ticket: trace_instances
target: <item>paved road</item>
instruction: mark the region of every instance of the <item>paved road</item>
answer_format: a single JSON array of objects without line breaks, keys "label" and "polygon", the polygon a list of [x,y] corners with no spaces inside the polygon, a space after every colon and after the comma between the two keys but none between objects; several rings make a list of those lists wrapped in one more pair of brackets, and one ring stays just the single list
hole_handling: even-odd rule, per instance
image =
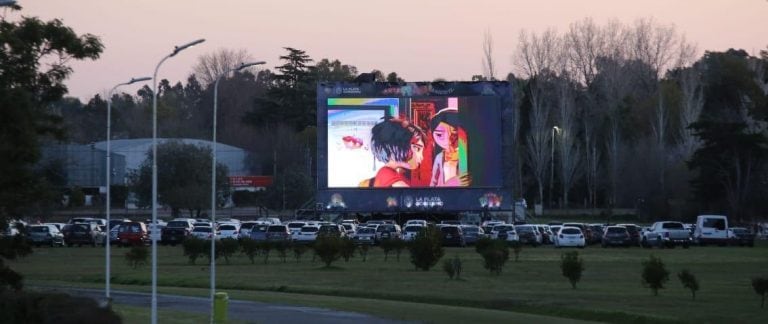
[{"label": "paved road", "polygon": [[[310,323],[316,324],[370,323],[384,324],[405,323],[403,322],[374,317],[366,314],[311,307],[274,304],[239,300],[229,300],[228,318],[234,320],[263,323],[299,323],[303,324]],[[158,308],[185,312],[209,314],[210,306],[210,299],[198,297],[158,294]],[[111,290],[113,303],[142,307],[151,308],[151,294],[145,293]],[[99,301],[103,300],[104,291],[97,289],[65,288],[49,288],[35,287],[36,289],[58,291],[77,296],[89,297]]]}]

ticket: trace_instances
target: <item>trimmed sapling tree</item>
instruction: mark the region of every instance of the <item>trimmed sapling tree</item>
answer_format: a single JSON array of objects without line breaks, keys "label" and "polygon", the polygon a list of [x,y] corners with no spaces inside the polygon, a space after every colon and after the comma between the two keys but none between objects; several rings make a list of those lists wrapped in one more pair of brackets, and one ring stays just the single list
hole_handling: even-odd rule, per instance
[{"label": "trimmed sapling tree", "polygon": [[238,251],[240,244],[238,240],[230,238],[226,238],[216,242],[216,254],[224,258],[226,263],[229,264],[229,259],[234,253]]},{"label": "trimmed sapling tree", "polygon": [[669,273],[666,269],[664,264],[660,258],[651,255],[649,260],[642,262],[643,269],[642,274],[642,285],[651,289],[654,296],[658,296],[658,290],[664,288],[664,284],[669,280]]},{"label": "trimmed sapling tree", "polygon": [[442,244],[442,236],[440,231],[434,228],[429,227],[418,233],[409,246],[409,250],[411,255],[411,261],[417,269],[427,271],[438,263],[444,254],[444,250]]},{"label": "trimmed sapling tree", "polygon": [[356,249],[356,245],[355,245],[353,240],[347,237],[341,239],[340,245],[341,251],[340,250],[341,257],[346,261],[344,262],[348,262],[350,258],[354,257],[354,254]]},{"label": "trimmed sapling tree", "polygon": [[576,289],[576,284],[580,281],[584,268],[583,259],[579,258],[578,251],[570,251],[572,252],[563,253],[561,256],[561,266],[562,275],[568,279],[571,284],[573,289]]},{"label": "trimmed sapling tree", "polygon": [[210,246],[206,244],[206,241],[200,239],[193,236],[189,236],[182,243],[184,254],[186,256],[189,258],[189,263],[194,265],[198,258],[205,254],[206,248]]},{"label": "trimmed sapling tree", "polygon": [[304,253],[306,253],[308,246],[304,244],[294,244],[292,248],[293,253],[297,263],[299,263],[299,261]]},{"label": "trimmed sapling tree", "polygon": [[482,249],[480,249],[480,253],[484,260],[484,267],[492,273],[490,274],[500,275],[505,264],[509,259],[509,247],[506,241],[500,240],[493,240],[490,244],[484,245]]},{"label": "trimmed sapling tree", "polygon": [[517,262],[519,261],[519,256],[522,250],[522,244],[518,241],[513,241],[509,244],[514,254],[514,261]]},{"label": "trimmed sapling tree", "polygon": [[341,254],[341,238],[333,235],[319,235],[316,240],[314,244],[314,250],[316,254],[321,260],[327,268],[331,266],[332,263],[340,258]]},{"label": "trimmed sapling tree", "polygon": [[768,277],[758,277],[752,279],[752,285],[756,293],[761,296],[761,308],[763,308],[765,304],[766,295],[768,294]]},{"label": "trimmed sapling tree", "polygon": [[394,245],[394,249],[396,254],[396,259],[399,263],[400,256],[403,250],[407,248],[408,242],[405,241],[399,238],[394,238],[396,239],[392,239]]},{"label": "trimmed sapling tree", "polygon": [[240,245],[242,253],[248,257],[252,264],[256,263],[255,262],[255,258],[258,253],[258,242],[248,237],[240,239]]},{"label": "trimmed sapling tree", "polygon": [[291,243],[288,241],[284,240],[280,240],[278,241],[274,241],[273,244],[274,249],[278,252],[278,255],[281,259],[283,263],[286,263],[287,256],[287,252],[290,248]]},{"label": "trimmed sapling tree", "polygon": [[383,251],[385,256],[384,261],[387,261],[389,253],[396,249],[395,248],[397,243],[392,239],[385,239],[380,241],[379,245],[380,247]]},{"label": "trimmed sapling tree", "polygon": [[443,269],[449,277],[449,279],[459,279],[462,271],[462,263],[461,259],[457,256],[451,259],[447,259],[443,261]]},{"label": "trimmed sapling tree", "polygon": [[366,244],[362,244],[358,249],[358,250],[363,262],[366,262],[368,254],[370,249],[370,245]]},{"label": "trimmed sapling tree", "polygon": [[149,254],[148,248],[143,245],[137,245],[132,247],[129,251],[125,253],[125,259],[128,264],[134,269],[142,265],[146,264],[147,259]]},{"label": "trimmed sapling tree", "polygon": [[692,295],[692,300],[695,300],[696,293],[699,289],[699,284],[697,279],[688,269],[684,269],[678,273],[678,277],[684,287],[690,290]]}]

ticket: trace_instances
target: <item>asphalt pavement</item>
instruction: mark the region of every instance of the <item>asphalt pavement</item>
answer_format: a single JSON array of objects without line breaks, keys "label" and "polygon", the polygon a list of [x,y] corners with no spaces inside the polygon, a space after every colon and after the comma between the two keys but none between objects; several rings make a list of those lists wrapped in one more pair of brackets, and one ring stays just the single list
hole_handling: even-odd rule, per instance
[{"label": "asphalt pavement", "polygon": [[[381,324],[406,323],[401,321],[397,321],[380,318],[365,314],[320,308],[268,303],[230,299],[228,305],[228,319],[256,323],[299,323],[303,324],[310,323],[317,324],[372,323]],[[210,298],[182,296],[177,295],[157,294],[157,301],[158,309],[172,310],[184,312],[209,314],[210,308]],[[149,313],[151,306],[151,294],[146,293],[112,290],[111,292],[113,303],[118,304],[141,307],[146,307]],[[104,291],[99,289],[69,288],[57,288],[34,287],[35,289],[62,292],[72,295],[92,298],[98,301],[104,301]]]}]

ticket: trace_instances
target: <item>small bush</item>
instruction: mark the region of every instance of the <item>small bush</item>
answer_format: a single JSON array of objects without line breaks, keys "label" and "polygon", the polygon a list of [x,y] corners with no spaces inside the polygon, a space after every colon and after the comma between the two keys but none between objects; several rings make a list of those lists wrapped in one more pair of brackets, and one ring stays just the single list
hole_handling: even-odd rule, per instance
[{"label": "small bush", "polygon": [[651,255],[649,260],[641,262],[643,266],[642,279],[643,286],[648,287],[652,290],[654,296],[658,296],[658,290],[664,288],[664,284],[669,280],[669,273],[666,269],[661,259],[652,255]]},{"label": "small bush", "polygon": [[314,244],[314,250],[316,254],[321,260],[326,265],[324,266],[329,267],[332,263],[340,258],[341,254],[341,238],[333,235],[319,235],[316,240]]},{"label": "small bush", "polygon": [[268,240],[263,240],[265,241],[258,241],[257,245],[258,247],[259,253],[263,255],[264,257],[264,263],[267,265],[270,253],[274,246],[273,242],[272,242]]},{"label": "small bush", "polygon": [[348,262],[350,258],[354,257],[355,249],[356,251],[356,246],[351,238],[342,238],[340,244],[340,249],[341,247],[340,253],[341,257],[346,261],[344,262]]},{"label": "small bush", "polygon": [[409,243],[399,238],[397,238],[392,240],[393,242],[394,248],[396,255],[396,260],[399,262],[402,251],[407,248],[408,244]]},{"label": "small bush", "polygon": [[478,239],[475,244],[475,249],[477,253],[482,254],[489,247],[493,244],[494,240],[490,238],[486,237],[485,237]]},{"label": "small bush", "polygon": [[208,247],[207,241],[202,240],[193,236],[189,236],[184,240],[182,244],[184,253],[189,259],[189,264],[195,264],[196,260],[202,255],[206,254],[206,247]]},{"label": "small bush", "polygon": [[522,244],[518,241],[513,241],[509,243],[510,247],[511,247],[514,254],[514,261],[517,262],[519,261],[519,256],[522,250]]},{"label": "small bush", "polygon": [[454,277],[459,280],[462,269],[462,261],[457,256],[452,259],[447,259],[443,261],[443,269],[449,277],[449,279],[454,279]]},{"label": "small bush", "polygon": [[112,309],[100,307],[95,299],[83,297],[75,297],[59,293],[15,292],[0,291],[0,314],[2,314],[1,323],[122,323],[121,318]]},{"label": "small bush", "polygon": [[683,286],[691,291],[692,295],[692,299],[695,301],[696,293],[699,289],[699,284],[697,278],[690,272],[686,268],[677,275]]},{"label": "small bush", "polygon": [[229,264],[229,257],[233,255],[233,254],[239,250],[240,244],[237,239],[226,238],[216,242],[216,254],[224,258],[226,263]]},{"label": "small bush", "polygon": [[[207,258],[210,265],[211,262],[211,244],[212,244],[210,240],[205,240],[204,243],[203,253]],[[215,248],[215,258],[216,260],[223,256],[221,252],[222,248],[222,244],[220,240],[214,240]]]},{"label": "small bush", "polygon": [[273,241],[273,247],[278,253],[278,255],[281,259],[283,263],[286,263],[287,256],[287,252],[290,248],[291,244],[291,242],[283,240],[279,240],[281,241]]},{"label": "small bush", "polygon": [[358,248],[359,253],[362,258],[362,260],[364,263],[367,259],[368,254],[370,249],[370,245],[366,244],[362,245]]},{"label": "small bush", "polygon": [[125,253],[125,259],[130,266],[135,269],[140,266],[146,264],[149,252],[147,247],[143,245],[138,245],[132,247],[129,251]]},{"label": "small bush", "polygon": [[582,273],[584,269],[583,261],[578,255],[578,251],[571,251],[573,252],[568,252],[561,255],[561,266],[562,275],[568,279],[571,284],[573,289],[576,289],[576,284],[580,281]]},{"label": "small bush", "polygon": [[308,246],[303,244],[293,244],[292,249],[295,258],[297,263],[299,263],[299,261],[303,254],[307,252]]},{"label": "small bush", "polygon": [[393,239],[386,239],[380,241],[380,247],[383,251],[385,256],[384,260],[387,261],[389,253],[395,249],[397,242]]},{"label": "small bush", "polygon": [[761,296],[761,308],[763,308],[765,303],[766,296],[768,293],[768,277],[760,277],[756,278],[752,278],[752,285],[756,293]]},{"label": "small bush", "polygon": [[242,253],[248,257],[252,264],[256,263],[255,262],[255,258],[259,251],[258,242],[250,238],[242,238],[240,241],[240,245]]},{"label": "small bush", "polygon": [[504,266],[509,259],[509,248],[506,242],[502,240],[493,240],[490,244],[483,248],[481,255],[484,260],[484,267],[494,275],[500,275]]},{"label": "small bush", "polygon": [[411,261],[417,269],[427,271],[431,268],[436,265],[445,252],[442,246],[442,236],[439,230],[429,227],[418,233],[409,246],[409,250],[411,255]]}]

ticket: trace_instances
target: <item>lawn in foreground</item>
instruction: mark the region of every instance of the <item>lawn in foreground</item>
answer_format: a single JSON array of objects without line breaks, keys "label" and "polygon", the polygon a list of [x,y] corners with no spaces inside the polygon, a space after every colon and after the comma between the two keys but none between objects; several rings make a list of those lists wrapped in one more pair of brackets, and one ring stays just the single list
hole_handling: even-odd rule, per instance
[{"label": "lawn in foreground", "polygon": [[[580,251],[587,270],[575,291],[560,274],[559,265],[561,251],[550,247],[528,248],[522,251],[520,262],[509,262],[500,276],[491,276],[482,266],[482,258],[471,248],[446,250],[446,257],[457,256],[463,260],[462,280],[448,280],[439,266],[427,272],[414,270],[405,252],[398,263],[391,254],[387,262],[379,249],[374,249],[365,263],[358,256],[348,262],[339,261],[330,269],[326,269],[318,262],[311,262],[312,255],[305,255],[299,263],[290,258],[284,264],[273,252],[268,265],[259,260],[253,265],[245,256],[235,256],[228,266],[221,260],[217,269],[217,282],[220,290],[232,290],[232,298],[240,298],[234,291],[252,290],[367,298],[503,310],[585,319],[619,322],[652,320],[763,323],[768,314],[759,308],[759,297],[753,292],[750,282],[751,277],[768,275],[768,246],[761,244],[754,248],[716,247],[665,250],[588,248]],[[81,283],[103,283],[103,248],[36,248],[34,255],[10,264],[32,281],[48,280]],[[160,247],[159,252],[159,286],[206,288],[209,282],[207,260],[199,260],[197,265],[190,265],[183,256],[181,247]],[[671,274],[666,288],[656,297],[640,285],[640,262],[652,254],[661,256]],[[121,261],[126,249],[113,249],[113,283],[128,285],[149,285],[150,271],[148,266],[134,270]],[[682,288],[675,274],[686,267],[698,277],[701,285],[696,301],[691,301],[689,292]],[[355,308],[353,303],[347,310],[370,311]],[[397,313],[387,317],[399,318]]]}]

